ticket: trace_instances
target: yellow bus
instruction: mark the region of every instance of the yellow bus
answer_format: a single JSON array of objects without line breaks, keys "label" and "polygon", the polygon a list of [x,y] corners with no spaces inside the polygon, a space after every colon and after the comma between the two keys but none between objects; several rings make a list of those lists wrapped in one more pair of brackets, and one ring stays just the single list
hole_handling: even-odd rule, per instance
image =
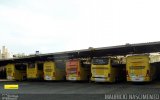
[{"label": "yellow bus", "polygon": [[43,80],[43,63],[41,62],[37,62],[33,63],[28,63],[27,70],[27,79],[34,79]]},{"label": "yellow bus", "polygon": [[97,57],[99,58],[94,58],[92,59],[91,68],[92,77],[91,75],[91,81],[98,82],[112,82],[125,80],[125,72],[126,74],[125,68],[125,64],[123,64],[121,60],[116,58],[104,57]]},{"label": "yellow bus", "polygon": [[26,69],[27,65],[25,64],[8,64],[6,65],[6,69],[7,79],[10,80],[19,80],[19,81],[27,79],[26,78]]},{"label": "yellow bus", "polygon": [[151,81],[156,78],[156,65],[155,67],[153,62],[152,64],[152,57],[151,59],[149,55],[131,55],[127,57],[126,70],[127,77],[127,81],[134,82],[147,82]]},{"label": "yellow bus", "polygon": [[82,60],[78,59],[71,59],[67,61],[66,62],[66,80],[73,81],[85,81],[89,80],[90,76],[90,65],[88,64],[84,64]]},{"label": "yellow bus", "polygon": [[61,60],[56,60],[58,61],[45,61],[44,64],[43,73],[44,71],[44,80],[65,80],[65,74],[66,76],[65,71],[65,62]]}]

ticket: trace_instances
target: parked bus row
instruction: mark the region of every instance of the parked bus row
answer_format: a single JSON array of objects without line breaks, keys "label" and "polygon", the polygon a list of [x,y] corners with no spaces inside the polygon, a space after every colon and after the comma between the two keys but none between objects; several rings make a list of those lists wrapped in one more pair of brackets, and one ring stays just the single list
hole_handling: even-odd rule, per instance
[{"label": "parked bus row", "polygon": [[160,59],[159,55],[153,55],[153,56],[146,54],[142,54],[140,55],[129,55],[125,57],[97,57],[86,59],[79,59],[59,60],[54,60],[56,61],[51,60],[40,62],[20,63],[10,64],[6,65],[6,69],[7,79],[12,80],[41,80],[45,80],[49,81],[54,80],[58,80],[79,81],[84,81],[105,82],[112,82],[121,81],[140,82],[149,82],[153,80],[160,75],[159,64]]}]

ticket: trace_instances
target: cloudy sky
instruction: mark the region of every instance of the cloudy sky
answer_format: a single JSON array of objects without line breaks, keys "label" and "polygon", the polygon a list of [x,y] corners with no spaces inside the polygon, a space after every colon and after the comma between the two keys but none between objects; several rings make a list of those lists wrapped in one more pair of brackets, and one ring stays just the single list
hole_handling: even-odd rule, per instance
[{"label": "cloudy sky", "polygon": [[160,41],[160,1],[158,0],[95,0],[0,0],[0,46],[5,45],[11,52],[16,53],[24,53],[28,54],[33,53],[37,50],[43,53],[47,53],[64,51],[82,49],[86,49],[89,47],[103,47],[108,46],[121,45],[127,43],[138,43],[145,42]]}]

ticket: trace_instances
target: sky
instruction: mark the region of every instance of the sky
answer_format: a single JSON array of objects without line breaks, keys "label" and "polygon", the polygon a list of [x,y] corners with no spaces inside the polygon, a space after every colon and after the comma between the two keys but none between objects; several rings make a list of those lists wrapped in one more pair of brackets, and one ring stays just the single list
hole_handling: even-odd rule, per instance
[{"label": "sky", "polygon": [[38,50],[42,53],[49,53],[65,51],[84,49],[88,49],[90,47],[94,47],[92,48],[111,46],[119,45],[123,45],[127,43],[138,43],[160,41],[160,0],[0,0],[0,46],[4,45],[8,48],[10,52],[15,53],[22,53],[29,54],[33,53]]}]

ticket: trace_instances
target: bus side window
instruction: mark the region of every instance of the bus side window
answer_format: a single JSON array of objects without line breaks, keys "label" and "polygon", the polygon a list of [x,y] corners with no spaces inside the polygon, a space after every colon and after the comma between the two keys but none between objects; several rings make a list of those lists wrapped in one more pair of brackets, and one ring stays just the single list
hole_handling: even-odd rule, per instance
[{"label": "bus side window", "polygon": [[84,62],[80,61],[80,64],[83,68],[83,63]]},{"label": "bus side window", "polygon": [[63,69],[65,69],[65,62],[55,62],[56,68]]},{"label": "bus side window", "polygon": [[111,64],[113,67],[117,66],[118,62],[117,60],[113,59],[112,61],[111,59]]},{"label": "bus side window", "polygon": [[39,64],[37,64],[38,70],[43,70],[43,64],[41,63]]},{"label": "bus side window", "polygon": [[82,67],[86,67],[86,63],[85,65],[83,61],[80,61],[81,68]]},{"label": "bus side window", "polygon": [[114,60],[112,59],[111,58],[111,63],[112,65],[116,64]]},{"label": "bus side window", "polygon": [[26,65],[22,64],[18,65],[15,65],[15,68],[18,70],[26,70]]},{"label": "bus side window", "polygon": [[113,60],[110,60],[110,64],[113,64]]},{"label": "bus side window", "polygon": [[29,63],[28,66],[28,68],[35,68],[35,64],[33,63]]}]

